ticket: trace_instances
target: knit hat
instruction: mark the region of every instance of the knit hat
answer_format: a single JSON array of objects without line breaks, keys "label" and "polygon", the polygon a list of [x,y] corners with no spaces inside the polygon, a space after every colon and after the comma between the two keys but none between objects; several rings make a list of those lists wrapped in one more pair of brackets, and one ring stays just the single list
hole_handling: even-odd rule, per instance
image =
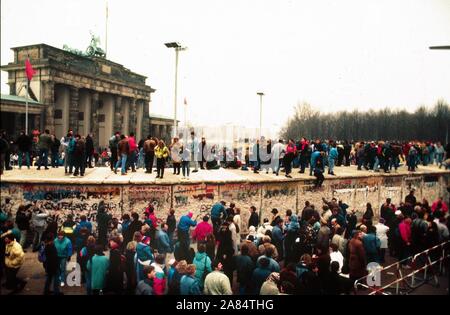
[{"label": "knit hat", "polygon": [[194,212],[190,211],[189,210],[188,217],[192,218],[193,214],[193,213]]}]

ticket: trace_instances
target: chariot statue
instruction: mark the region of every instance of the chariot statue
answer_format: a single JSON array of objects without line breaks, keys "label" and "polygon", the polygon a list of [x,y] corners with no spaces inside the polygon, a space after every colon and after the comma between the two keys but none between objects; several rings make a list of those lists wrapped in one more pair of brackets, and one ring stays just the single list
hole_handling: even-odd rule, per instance
[{"label": "chariot statue", "polygon": [[86,55],[91,56],[95,56],[105,58],[106,55],[104,51],[99,47],[100,45],[100,39],[97,35],[96,37],[92,32],[90,32],[91,36],[91,40],[90,44],[86,50]]}]

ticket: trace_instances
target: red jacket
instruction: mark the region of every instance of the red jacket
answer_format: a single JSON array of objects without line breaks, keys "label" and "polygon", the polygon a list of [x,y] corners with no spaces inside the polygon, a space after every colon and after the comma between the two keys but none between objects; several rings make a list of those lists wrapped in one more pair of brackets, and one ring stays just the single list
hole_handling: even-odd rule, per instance
[{"label": "red jacket", "polygon": [[193,239],[200,241],[206,240],[206,237],[209,235],[213,233],[213,229],[211,225],[207,222],[203,221],[197,225],[193,232]]},{"label": "red jacket", "polygon": [[399,225],[399,229],[400,235],[402,239],[405,243],[411,243],[411,225],[405,222],[405,220],[403,220]]},{"label": "red jacket", "polygon": [[128,141],[129,145],[130,153],[136,151],[137,149],[136,141],[134,137],[128,137]]}]

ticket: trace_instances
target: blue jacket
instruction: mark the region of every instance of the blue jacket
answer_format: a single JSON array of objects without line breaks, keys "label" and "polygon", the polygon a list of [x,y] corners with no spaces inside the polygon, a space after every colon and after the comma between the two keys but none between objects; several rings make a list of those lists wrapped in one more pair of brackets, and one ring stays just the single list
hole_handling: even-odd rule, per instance
[{"label": "blue jacket", "polygon": [[60,258],[67,258],[71,256],[72,254],[72,244],[69,238],[65,237],[61,240],[60,240],[57,238],[54,239],[54,244],[56,248],[57,252],[57,256]]},{"label": "blue jacket", "polygon": [[272,258],[264,255],[262,256],[261,256],[257,259],[257,263],[256,264],[257,268],[262,268],[260,264],[260,261],[262,257],[264,257],[269,260],[269,264],[268,269],[270,272],[280,272],[280,268],[279,264]]},{"label": "blue jacket", "polygon": [[333,159],[334,160],[338,159],[338,153],[337,148],[333,147],[332,147],[329,152],[329,159]]},{"label": "blue jacket", "polygon": [[363,238],[362,242],[365,250],[368,255],[373,255],[378,253],[378,248],[380,248],[381,243],[378,237],[376,237],[376,235],[372,233],[367,233]]},{"label": "blue jacket", "polygon": [[88,234],[90,235],[92,231],[92,226],[91,222],[87,221],[81,221],[76,227],[74,231],[74,235],[76,236],[76,240],[75,241],[77,248],[81,248],[83,245],[84,238],[80,233],[81,229],[85,228],[87,229],[89,233]]},{"label": "blue jacket", "polygon": [[205,272],[208,273],[212,272],[211,261],[211,260],[208,255],[204,252],[204,253],[197,252],[193,261],[193,263],[196,267],[196,272],[195,276],[199,282],[200,286],[203,287],[204,283],[203,284],[204,280],[203,276]]},{"label": "blue jacket", "polygon": [[68,147],[68,151],[69,153],[73,153],[75,151],[76,141],[74,137],[72,137],[69,142]]},{"label": "blue jacket", "polygon": [[180,295],[201,295],[202,293],[200,289],[199,282],[197,279],[187,275],[183,275],[180,282]]},{"label": "blue jacket", "polygon": [[277,243],[281,243],[282,242],[284,238],[283,233],[279,226],[275,226],[272,231],[272,237],[273,241]]},{"label": "blue jacket", "polygon": [[154,259],[153,253],[152,252],[150,246],[146,245],[142,243],[138,243],[136,247],[136,252],[137,258],[143,262],[149,260],[153,261]]},{"label": "blue jacket", "polygon": [[272,270],[259,267],[257,267],[253,272],[251,279],[251,284],[253,288],[253,294],[259,295],[263,283],[264,283],[271,273],[271,271]]},{"label": "blue jacket", "polygon": [[177,229],[178,227],[178,230],[186,232],[187,231],[189,231],[190,226],[195,227],[197,224],[197,222],[191,219],[188,215],[185,215],[181,217]]},{"label": "blue jacket", "polygon": [[314,169],[316,166],[317,159],[319,158],[320,154],[320,152],[318,151],[314,151],[311,155],[311,161],[310,159],[311,167],[312,168]]},{"label": "blue jacket", "polygon": [[220,215],[226,216],[226,210],[224,206],[219,202],[219,203],[214,204],[211,210],[211,218],[219,218],[222,216]]},{"label": "blue jacket", "polygon": [[166,253],[170,253],[172,252],[169,238],[166,232],[162,230],[159,230],[157,233],[156,240],[157,238],[157,243],[158,253],[164,254]]}]

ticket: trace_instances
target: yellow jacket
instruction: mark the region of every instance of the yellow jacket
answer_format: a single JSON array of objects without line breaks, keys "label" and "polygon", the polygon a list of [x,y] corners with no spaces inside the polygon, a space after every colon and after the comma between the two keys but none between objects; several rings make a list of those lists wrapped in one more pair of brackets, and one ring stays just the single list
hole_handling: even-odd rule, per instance
[{"label": "yellow jacket", "polygon": [[25,255],[22,248],[20,244],[14,240],[10,243],[6,245],[5,256],[5,263],[6,267],[13,268],[20,268],[22,265],[24,261],[24,257]]},{"label": "yellow jacket", "polygon": [[155,154],[156,158],[160,159],[163,158],[167,158],[169,156],[169,152],[167,147],[165,145],[162,149],[159,145],[155,147]]}]

